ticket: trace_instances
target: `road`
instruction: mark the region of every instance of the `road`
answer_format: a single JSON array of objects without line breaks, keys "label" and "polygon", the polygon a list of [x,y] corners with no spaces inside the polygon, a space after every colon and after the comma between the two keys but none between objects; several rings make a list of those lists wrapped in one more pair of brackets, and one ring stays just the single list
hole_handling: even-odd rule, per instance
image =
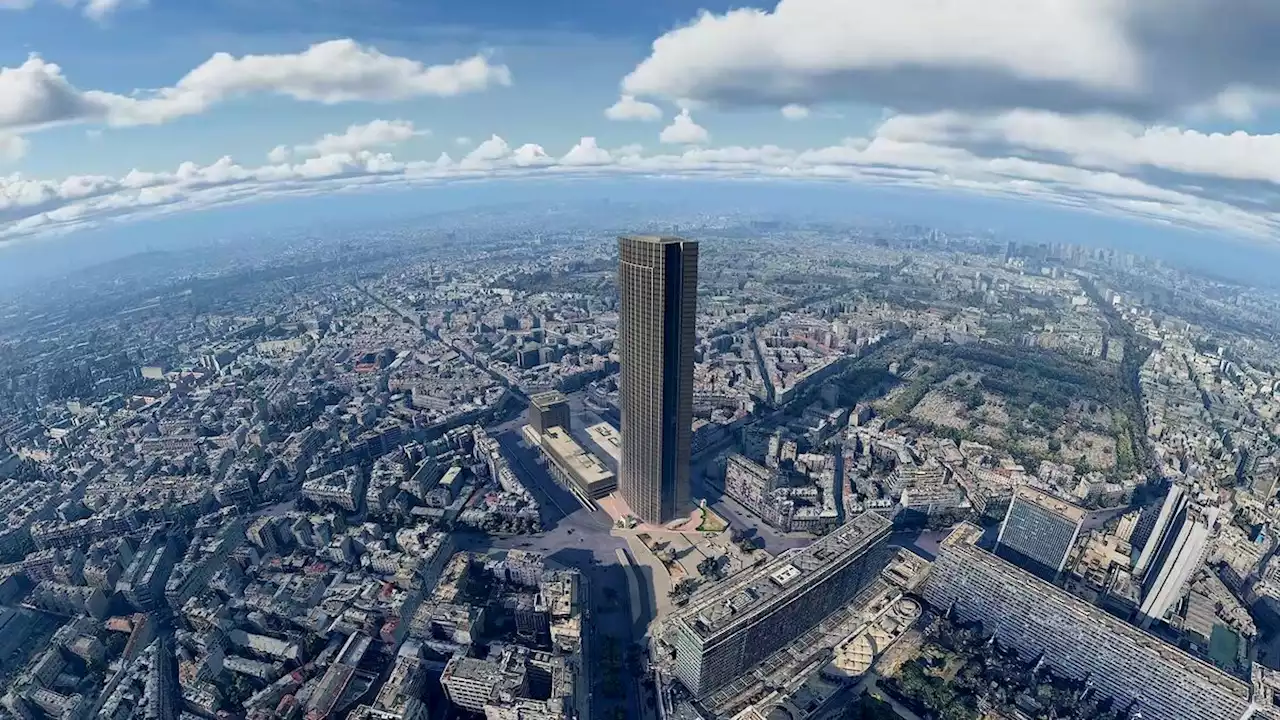
[{"label": "road", "polygon": [[[571,493],[557,485],[547,470],[540,449],[527,447],[520,429],[528,420],[522,414],[489,427],[514,471],[540,504],[544,531],[535,535],[497,538],[478,533],[458,533],[458,550],[501,551],[517,548],[542,553],[552,562],[579,569],[588,581],[591,610],[587,635],[590,666],[596,670],[592,679],[593,716],[612,720],[614,709],[622,709],[626,717],[643,718],[648,711],[639,674],[623,668],[625,699],[606,699],[602,675],[601,639],[607,635],[617,639],[622,652],[642,640],[655,611],[655,583],[650,569],[634,560],[629,568],[619,562],[618,551],[631,552],[624,538],[612,535],[612,519],[603,511],[585,508]],[[817,538],[803,533],[779,533],[708,482],[694,469],[694,495],[707,498],[712,509],[738,528],[752,529],[762,539],[766,550],[774,555],[810,544]],[[948,531],[900,531],[891,537],[890,544],[911,549],[931,559]],[[582,406],[580,393],[569,396],[573,413],[572,434],[586,447],[585,427],[599,421],[599,416]],[[638,585],[641,608],[632,618],[630,585]]]},{"label": "road", "polygon": [[541,508],[544,531],[534,535],[496,537],[474,532],[458,532],[455,537],[458,550],[483,552],[519,549],[542,553],[553,563],[577,569],[586,577],[591,610],[585,634],[590,665],[593,669],[593,714],[598,718],[612,718],[612,708],[621,708],[628,718],[642,718],[643,702],[638,677],[624,667],[622,674],[625,696],[619,700],[607,698],[603,685],[601,641],[606,635],[616,638],[624,658],[628,648],[640,640],[653,614],[652,601],[652,582],[639,572],[632,577],[642,587],[639,620],[634,623],[629,606],[627,569],[618,562],[617,550],[627,548],[624,538],[611,536],[612,521],[604,511],[584,508],[571,493],[556,484],[543,464],[539,449],[525,447],[519,429],[525,421],[518,417],[490,428],[515,474],[534,496]]},{"label": "road", "polygon": [[760,538],[764,543],[764,549],[774,556],[789,549],[805,547],[814,541],[815,537],[806,533],[782,533],[776,530],[741,506],[737,501],[723,495],[709,503],[712,510],[728,521],[732,528],[754,530],[755,536]]},{"label": "road", "polygon": [[556,483],[548,471],[540,450],[525,446],[523,437],[518,430],[508,429],[496,436],[504,455],[509,461],[514,472],[535,497],[541,507],[543,528],[553,528],[565,523],[576,530],[608,533],[612,528],[612,521],[604,511],[586,510],[573,494]]}]

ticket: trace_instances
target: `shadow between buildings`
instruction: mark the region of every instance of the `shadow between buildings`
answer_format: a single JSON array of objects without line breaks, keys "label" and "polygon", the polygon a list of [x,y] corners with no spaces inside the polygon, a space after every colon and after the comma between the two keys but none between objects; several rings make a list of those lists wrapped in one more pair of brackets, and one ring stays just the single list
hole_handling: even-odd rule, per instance
[{"label": "shadow between buildings", "polygon": [[[626,717],[639,717],[640,702],[638,682],[641,678],[640,658],[647,628],[653,616],[653,579],[649,570],[634,563],[628,568],[619,563],[614,552],[600,558],[588,549],[568,548],[549,554],[548,561],[577,569],[587,578],[590,610],[584,631],[593,675],[592,688],[596,703],[613,706],[621,705]],[[630,582],[636,582],[641,607],[636,620],[632,615]],[[613,717],[597,710],[596,717]]]}]

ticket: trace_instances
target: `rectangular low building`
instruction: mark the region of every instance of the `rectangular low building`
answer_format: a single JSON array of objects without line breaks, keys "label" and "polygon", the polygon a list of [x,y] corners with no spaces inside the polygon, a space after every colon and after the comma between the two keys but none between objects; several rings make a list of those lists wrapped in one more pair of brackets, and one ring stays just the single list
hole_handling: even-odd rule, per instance
[{"label": "rectangular low building", "polygon": [[1250,685],[1103,611],[995,555],[977,547],[982,528],[964,522],[941,544],[938,556],[924,589],[924,596],[940,613],[949,609],[964,622],[981,621],[984,631],[1028,658],[1039,657],[1056,672],[1080,680],[1087,678],[1099,694],[1109,696],[1122,708],[1136,701],[1145,720],[1238,720],[1249,716],[1251,700]]},{"label": "rectangular low building", "polygon": [[1014,494],[1001,527],[997,543],[996,554],[1050,582],[1061,573],[1080,533],[1087,513],[1083,508],[1030,486],[1021,486]]},{"label": "rectangular low building", "polygon": [[868,511],[808,547],[781,554],[771,562],[745,572],[694,596],[689,604],[673,616],[671,642],[675,652],[674,673],[693,694],[704,697],[723,687],[851,601],[862,590],[879,577],[893,555],[887,542],[893,524],[881,516]]},{"label": "rectangular low building", "polygon": [[[602,498],[617,489],[617,478],[600,460],[579,445],[563,427],[549,427],[538,434],[540,446],[548,461],[548,469],[558,483],[588,499]],[[526,435],[531,437],[537,432],[530,428],[526,428]]]},{"label": "rectangular low building", "polygon": [[617,463],[621,463],[621,436],[618,430],[608,423],[604,422],[586,428],[591,440],[595,443]]}]

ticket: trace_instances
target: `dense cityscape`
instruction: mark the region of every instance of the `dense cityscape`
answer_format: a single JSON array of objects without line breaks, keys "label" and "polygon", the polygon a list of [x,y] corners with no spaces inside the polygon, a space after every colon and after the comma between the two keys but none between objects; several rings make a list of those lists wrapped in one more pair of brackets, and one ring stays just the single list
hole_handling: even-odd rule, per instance
[{"label": "dense cityscape", "polygon": [[236,244],[142,253],[0,296],[0,615],[0,717],[27,720],[445,720],[861,720],[1245,720],[1280,716],[1280,295],[1116,249],[891,223],[861,224],[699,213],[655,221],[642,207],[464,212],[352,232],[294,231]]}]

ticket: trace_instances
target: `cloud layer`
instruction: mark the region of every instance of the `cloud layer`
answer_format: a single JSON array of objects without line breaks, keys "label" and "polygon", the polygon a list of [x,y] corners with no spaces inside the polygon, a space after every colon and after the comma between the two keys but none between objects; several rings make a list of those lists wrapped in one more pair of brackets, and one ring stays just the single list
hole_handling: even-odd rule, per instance
[{"label": "cloud layer", "polygon": [[706,13],[655,40],[650,55],[623,80],[623,93],[639,97],[687,98],[727,105],[809,105],[837,101],[860,101],[916,113],[942,109],[997,110],[1030,107],[1068,112],[1111,111],[1147,118],[1164,117],[1193,107],[1247,113],[1280,89],[1280,78],[1272,70],[1280,59],[1280,4],[1241,0],[937,0],[780,0],[773,11],[746,8],[719,14]]},{"label": "cloud layer", "polygon": [[[147,5],[147,0],[57,0],[57,3],[65,7],[78,8],[82,14],[86,17],[99,22],[106,20],[109,16],[124,8]],[[36,0],[0,0],[0,11],[7,10],[28,10],[36,4]]]},{"label": "cloud layer", "polygon": [[1113,115],[1068,116],[1040,111],[1021,110],[989,115],[973,115],[951,112],[889,118],[880,128],[879,135],[897,140],[992,148],[1044,155],[1081,167],[1128,173],[1155,170],[1197,177],[1203,180],[1235,180],[1280,183],[1280,134],[1255,135],[1240,131],[1227,134],[1203,132],[1169,126],[1148,126]]},{"label": "cloud layer", "polygon": [[[1023,198],[1082,210],[1274,238],[1280,221],[1280,134],[1194,130],[1196,122],[1249,119],[1280,104],[1280,3],[1232,0],[779,0],[773,10],[745,8],[701,15],[654,40],[651,53],[622,80],[618,101],[603,111],[608,120],[649,122],[664,150],[648,153],[638,146],[603,147],[590,135],[567,148],[530,142],[515,144],[497,135],[447,140],[456,158],[416,159],[410,139],[430,134],[407,119],[372,120],[301,143],[276,145],[256,167],[225,158],[206,166],[183,162],[175,170],[41,180],[15,174],[0,178],[0,241],[81,229],[105,222],[274,196],[527,175],[631,174],[836,180],[931,188]],[[425,96],[448,97],[511,84],[511,72],[485,53],[433,66],[347,39],[316,43],[296,53],[249,55],[215,54],[167,87],[124,91],[77,88],[58,65],[32,53],[20,66],[0,68],[0,167],[23,158],[29,132],[82,122],[93,127],[155,125],[198,114],[237,98],[279,96],[306,103],[392,103]],[[826,105],[851,101],[885,109],[883,122],[862,136],[793,149],[770,145],[712,147],[712,133],[693,119],[707,108],[761,107],[792,121],[837,117]],[[143,0],[54,0],[98,19]],[[45,0],[0,0],[0,8],[24,8]],[[680,110],[668,120],[657,100]]]},{"label": "cloud layer", "polygon": [[429,131],[416,129],[413,122],[405,120],[375,120],[366,124],[352,124],[341,134],[327,134],[313,143],[295,147],[295,152],[314,155],[352,154],[367,150],[392,147],[417,136],[429,135]]},{"label": "cloud layer", "polygon": [[[1259,237],[1273,236],[1280,225],[1280,215],[1268,199],[1276,194],[1275,164],[1261,160],[1280,156],[1272,136],[1208,135],[1168,128],[1143,128],[1107,115],[1085,119],[1021,112],[985,115],[943,114],[892,117],[870,134],[825,147],[791,149],[775,146],[690,148],[672,153],[647,154],[635,146],[608,150],[586,136],[562,154],[552,154],[537,142],[514,145],[494,134],[456,160],[444,153],[437,160],[402,160],[379,150],[420,132],[405,121],[375,121],[328,135],[298,151],[285,148],[260,166],[243,166],[227,156],[205,167],[188,162],[169,172],[132,171],[122,177],[76,176],[58,180],[29,179],[17,173],[0,179],[0,242],[73,231],[108,222],[266,198],[360,188],[422,186],[455,181],[543,174],[560,177],[601,174],[840,181],[937,189],[1025,199],[1081,210]],[[1215,158],[1257,154],[1253,164],[1240,166]],[[1162,185],[1144,177],[1144,173],[1164,173]]]},{"label": "cloud layer", "polygon": [[27,131],[58,124],[92,121],[115,126],[153,125],[168,122],[181,117],[202,113],[224,100],[254,94],[282,95],[300,101],[330,104],[355,101],[386,102],[425,96],[447,97],[512,83],[510,71],[503,65],[494,65],[486,55],[478,55],[448,64],[429,66],[414,60],[389,55],[349,39],[316,43],[300,53],[239,56],[217,53],[169,87],[127,95],[97,90],[80,91],[65,78],[60,67],[33,54],[18,68],[0,68],[0,130]]}]

